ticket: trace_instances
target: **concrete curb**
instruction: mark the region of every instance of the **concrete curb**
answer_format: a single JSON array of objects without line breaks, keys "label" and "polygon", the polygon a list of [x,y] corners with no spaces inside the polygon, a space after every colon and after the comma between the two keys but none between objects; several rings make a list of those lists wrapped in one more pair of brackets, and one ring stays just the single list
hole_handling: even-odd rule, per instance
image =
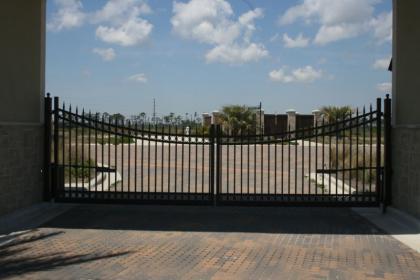
[{"label": "concrete curb", "polygon": [[396,239],[412,249],[420,253],[420,220],[400,210],[396,209],[392,207],[388,207],[387,211],[384,215],[380,208],[352,208],[353,211],[366,219],[389,234]]},{"label": "concrete curb", "polygon": [[26,208],[18,210],[14,212],[1,217],[0,218],[0,239],[6,235],[9,235],[15,232],[27,231],[35,228],[54,218],[63,213],[69,210],[75,206],[75,204],[59,204],[47,202],[36,204]]}]

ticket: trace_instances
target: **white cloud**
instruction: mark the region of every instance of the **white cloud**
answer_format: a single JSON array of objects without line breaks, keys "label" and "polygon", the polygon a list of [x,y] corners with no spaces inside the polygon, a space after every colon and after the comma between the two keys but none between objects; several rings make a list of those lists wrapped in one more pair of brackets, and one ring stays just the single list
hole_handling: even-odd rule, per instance
[{"label": "white cloud", "polygon": [[132,46],[141,44],[145,42],[148,38],[154,26],[145,20],[140,18],[133,18],[128,20],[121,25],[116,27],[110,26],[99,26],[96,31],[96,36],[105,42],[110,43],[117,44],[123,46]]},{"label": "white cloud", "polygon": [[252,43],[245,47],[233,45],[219,45],[209,51],[206,55],[206,62],[218,62],[230,64],[245,63],[253,61],[258,61],[258,60],[267,56],[268,52],[263,45],[254,43]]},{"label": "white cloud", "polygon": [[370,24],[373,29],[373,32],[374,36],[378,41],[378,43],[390,42],[392,39],[392,12],[388,12],[390,13],[383,13],[379,15],[371,20]]},{"label": "white cloud", "polygon": [[291,73],[286,73],[285,69],[283,68],[276,70],[274,70],[269,73],[269,77],[272,81],[284,83],[309,83],[321,78],[323,75],[322,70],[317,70],[310,66],[304,66],[306,67],[296,69],[290,72]]},{"label": "white cloud", "polygon": [[104,22],[112,22],[116,24],[123,22],[130,16],[136,16],[144,14],[148,14],[152,13],[150,6],[143,0],[109,0],[101,9],[95,12],[92,16],[92,21],[97,23]]},{"label": "white cloud", "polygon": [[268,52],[263,45],[252,42],[252,36],[256,28],[254,21],[263,17],[263,10],[258,8],[249,11],[239,16],[237,20],[233,19],[234,13],[230,4],[224,0],[191,0],[188,2],[174,2],[173,7],[173,15],[171,22],[174,33],[182,38],[194,40],[201,43],[212,45],[213,49],[206,54],[206,60],[209,62],[219,62],[233,64],[238,64],[253,61],[257,61],[263,57],[267,56]]},{"label": "white cloud", "polygon": [[101,56],[104,61],[112,61],[116,56],[116,54],[113,48],[103,49],[99,48],[95,48],[91,51],[94,53],[100,56]]},{"label": "white cloud", "polygon": [[359,35],[366,30],[365,26],[362,24],[342,24],[338,25],[329,26],[325,25],[321,26],[316,35],[314,41],[315,44],[322,45],[341,40],[355,37]]},{"label": "white cloud", "polygon": [[193,39],[202,42],[212,44],[225,44],[230,43],[236,39],[240,34],[239,26],[230,21],[229,17],[233,15],[233,10],[229,3],[223,0],[192,0],[186,3],[174,1],[173,6],[173,16],[171,20],[174,33],[184,38]]},{"label": "white cloud", "polygon": [[147,83],[148,80],[145,74],[143,73],[138,73],[140,74],[136,74],[129,77],[128,78],[129,81],[133,81],[141,83]]},{"label": "white cloud", "polygon": [[355,23],[363,21],[370,18],[374,10],[373,5],[379,2],[376,0],[342,0],[338,1],[334,0],[304,0],[302,4],[294,6],[287,10],[285,14],[280,19],[281,24],[290,24],[301,18],[307,21],[314,20],[314,19],[325,25],[336,25],[344,22],[351,23]]},{"label": "white cloud", "polygon": [[143,43],[147,40],[153,29],[153,25],[148,21],[140,16],[151,12],[151,8],[142,0],[109,0],[104,7],[93,15],[93,23],[102,23],[96,30],[96,36],[103,41],[108,43],[117,44],[123,46],[130,46],[139,45]]},{"label": "white cloud", "polygon": [[387,70],[389,66],[391,58],[392,57],[385,57],[387,58],[377,59],[372,65],[374,69],[383,70]]},{"label": "white cloud", "polygon": [[385,83],[380,83],[376,85],[377,90],[385,93],[391,93],[392,89],[392,84],[389,82],[383,82]]},{"label": "white cloud", "polygon": [[294,39],[290,37],[289,37],[287,33],[285,33],[284,35],[283,33],[283,38],[284,46],[287,48],[299,48],[308,46],[309,42],[309,38],[304,37],[302,34],[300,34],[295,38]]},{"label": "white cloud", "polygon": [[284,69],[280,69],[278,70],[274,70],[269,73],[269,76],[270,80],[278,82],[287,83],[293,82],[294,81],[294,77],[291,75],[286,74]]},{"label": "white cloud", "polygon": [[82,26],[86,18],[86,14],[82,11],[83,7],[80,0],[54,0],[55,4],[58,8],[56,12],[52,14],[52,18],[47,24],[47,29],[53,31],[60,31],[64,29],[69,29]]},{"label": "white cloud", "polygon": [[55,0],[58,10],[57,12],[53,14],[52,20],[48,24],[49,30],[58,31],[81,26],[85,22],[96,25],[100,25],[96,29],[96,36],[101,40],[108,43],[124,46],[130,46],[139,45],[145,42],[149,37],[154,26],[147,20],[140,16],[153,12],[145,0],[109,0],[100,10],[87,14],[82,11],[82,4],[80,0]]},{"label": "white cloud", "polygon": [[320,25],[314,40],[314,44],[323,45],[333,42],[358,36],[367,32],[373,31],[374,37],[379,41],[389,40],[390,35],[389,30],[392,23],[391,16],[388,14],[379,15],[376,19],[373,15],[375,5],[381,1],[378,0],[304,0],[301,4],[291,7],[280,17],[279,22],[284,25],[293,23],[299,20],[302,20],[307,23],[315,23]]}]

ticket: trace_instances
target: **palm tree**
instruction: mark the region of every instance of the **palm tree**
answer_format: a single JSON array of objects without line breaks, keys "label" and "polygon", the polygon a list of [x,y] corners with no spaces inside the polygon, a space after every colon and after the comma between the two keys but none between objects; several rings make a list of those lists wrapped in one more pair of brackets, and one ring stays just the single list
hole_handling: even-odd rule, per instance
[{"label": "palm tree", "polygon": [[246,106],[236,105],[229,105],[223,107],[220,114],[220,117],[224,131],[229,131],[233,135],[238,135],[243,133],[244,134],[251,130],[255,125],[256,118],[255,117],[255,111]]},{"label": "palm tree", "polygon": [[323,106],[320,111],[325,118],[325,120],[329,123],[333,123],[343,119],[351,115],[353,111],[351,107],[349,106]]}]

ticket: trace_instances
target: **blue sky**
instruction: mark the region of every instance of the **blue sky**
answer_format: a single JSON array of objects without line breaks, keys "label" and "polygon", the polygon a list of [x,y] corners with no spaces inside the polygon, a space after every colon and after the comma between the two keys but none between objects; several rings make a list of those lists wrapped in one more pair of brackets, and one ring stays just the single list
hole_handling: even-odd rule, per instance
[{"label": "blue sky", "polygon": [[287,0],[282,1],[268,0],[158,0],[49,0],[47,10],[47,59],[46,83],[47,91],[60,97],[63,101],[95,111],[118,112],[128,115],[140,112],[151,113],[154,98],[156,98],[158,114],[194,112],[209,112],[227,104],[257,105],[261,101],[266,112],[281,112],[293,108],[305,114],[323,105],[343,105],[362,106],[374,102],[376,97],[382,97],[389,91],[391,76],[385,69],[391,55],[391,0]]}]

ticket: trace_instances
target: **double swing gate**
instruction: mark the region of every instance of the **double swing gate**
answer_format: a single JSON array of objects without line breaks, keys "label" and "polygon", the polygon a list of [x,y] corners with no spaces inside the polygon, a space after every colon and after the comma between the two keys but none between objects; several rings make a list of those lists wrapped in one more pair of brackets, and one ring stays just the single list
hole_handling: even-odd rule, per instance
[{"label": "double swing gate", "polygon": [[293,205],[370,206],[387,205],[390,199],[390,130],[391,100],[387,96],[382,111],[382,99],[377,99],[376,107],[327,116],[315,120],[313,125],[302,129],[294,129],[294,124],[290,121],[286,133],[264,134],[254,126],[236,129],[232,132],[219,125],[183,127],[172,125],[158,125],[131,123],[121,118],[102,116],[60,105],[57,96],[53,99],[48,95],[45,99],[45,193],[46,199],[69,202],[112,202],[186,204]]}]

